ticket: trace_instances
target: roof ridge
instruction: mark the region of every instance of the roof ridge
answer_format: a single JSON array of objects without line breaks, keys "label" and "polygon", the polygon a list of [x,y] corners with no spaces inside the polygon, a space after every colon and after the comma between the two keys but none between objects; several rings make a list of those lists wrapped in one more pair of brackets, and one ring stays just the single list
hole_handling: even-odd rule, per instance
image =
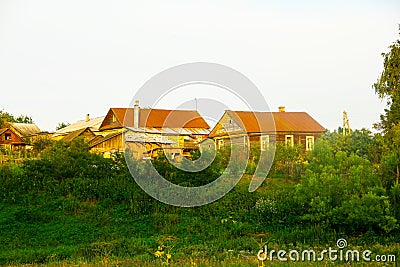
[{"label": "roof ridge", "polygon": [[[154,108],[140,107],[140,110],[154,110],[171,111],[190,111],[199,113],[199,111],[194,109],[168,109],[158,108]],[[115,107],[113,108],[109,108],[112,109],[134,109],[134,107]]]}]

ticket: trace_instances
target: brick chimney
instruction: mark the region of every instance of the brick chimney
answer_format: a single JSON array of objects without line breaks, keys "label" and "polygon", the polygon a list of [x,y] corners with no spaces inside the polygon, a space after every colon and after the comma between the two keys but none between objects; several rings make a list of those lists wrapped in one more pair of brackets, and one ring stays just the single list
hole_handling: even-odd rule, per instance
[{"label": "brick chimney", "polygon": [[86,117],[85,121],[88,122],[90,121],[90,115],[88,114],[86,114]]},{"label": "brick chimney", "polygon": [[139,128],[139,109],[140,111],[139,104],[139,100],[137,100],[135,101],[134,110],[134,128]]},{"label": "brick chimney", "polygon": [[279,106],[278,108],[279,112],[285,112],[285,106]]}]

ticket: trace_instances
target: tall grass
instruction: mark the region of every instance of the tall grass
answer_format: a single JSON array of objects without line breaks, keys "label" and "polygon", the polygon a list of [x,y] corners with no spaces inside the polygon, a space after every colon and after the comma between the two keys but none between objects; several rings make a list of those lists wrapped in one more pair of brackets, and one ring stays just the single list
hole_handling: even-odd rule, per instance
[{"label": "tall grass", "polygon": [[[301,219],[307,210],[302,210],[293,196],[298,192],[297,183],[292,180],[268,178],[260,189],[252,193],[247,192],[251,176],[245,175],[234,189],[218,201],[201,207],[191,208],[174,207],[161,203],[150,197],[137,186],[121,158],[107,159],[89,153],[78,145],[70,147],[57,143],[53,148],[44,152],[39,160],[28,160],[21,164],[8,164],[0,167],[0,265],[15,264],[45,264],[52,266],[59,264],[72,264],[138,266],[156,266],[165,263],[167,251],[171,256],[169,266],[189,266],[193,264],[200,266],[258,266],[256,255],[261,244],[287,248],[333,245],[339,237],[346,237],[353,244],[360,246],[375,244],[377,251],[398,253],[399,232],[395,229],[389,233],[369,231],[365,232],[333,230],[319,223],[310,223]],[[166,252],[158,258],[156,251]]]}]

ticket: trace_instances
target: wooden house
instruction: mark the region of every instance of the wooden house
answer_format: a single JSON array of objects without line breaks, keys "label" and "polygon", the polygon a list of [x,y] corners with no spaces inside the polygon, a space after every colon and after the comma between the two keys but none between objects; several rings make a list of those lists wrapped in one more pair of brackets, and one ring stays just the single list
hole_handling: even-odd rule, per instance
[{"label": "wooden house", "polygon": [[112,154],[118,152],[124,152],[123,142],[122,135],[122,131],[117,131],[115,132],[106,134],[103,136],[98,136],[90,142],[90,151],[94,153],[102,154],[106,157],[108,157]]},{"label": "wooden house", "polygon": [[[91,152],[102,154],[106,157],[108,157],[112,154],[118,152],[126,152],[127,149],[131,156],[136,159],[140,159],[153,157],[157,156],[159,148],[169,149],[173,149],[172,145],[174,142],[168,138],[164,137],[157,133],[143,132],[132,131],[127,128],[123,128],[123,130],[108,134],[102,137],[90,142]],[[174,150],[175,153],[179,153],[179,150]]]},{"label": "wooden house", "polygon": [[81,129],[71,132],[64,136],[61,140],[65,142],[69,143],[77,139],[78,138],[82,138],[86,141],[84,142],[91,142],[96,136],[89,126],[85,128]]},{"label": "wooden house", "polygon": [[125,148],[129,148],[131,152],[135,153],[138,158],[142,157],[153,156],[157,154],[157,150],[161,148],[173,150],[176,156],[186,154],[197,147],[197,144],[208,136],[210,127],[198,112],[193,110],[169,110],[145,108],[139,108],[139,104],[137,101],[134,108],[110,108],[98,130],[104,135],[103,140],[93,143],[92,150],[95,152],[105,153],[111,151],[124,151]]},{"label": "wooden house", "polygon": [[99,128],[104,119],[104,117],[100,117],[91,119],[89,115],[90,114],[87,114],[85,120],[81,120],[71,124],[63,128],[58,130],[53,133],[52,138],[55,140],[60,140],[67,136],[68,134],[85,129],[89,128],[95,135],[99,134]]},{"label": "wooden house", "polygon": [[0,129],[0,146],[5,149],[10,150],[23,150],[27,148],[30,144],[30,137],[37,134],[41,132],[38,126],[34,124],[22,123],[6,123],[4,128]]},{"label": "wooden house", "polygon": [[249,143],[258,143],[263,151],[272,142],[278,142],[285,143],[291,146],[297,144],[301,144],[305,150],[312,150],[316,139],[320,137],[327,130],[322,126],[306,112],[285,112],[284,107],[280,107],[278,112],[265,112],[235,111],[227,110],[213,129],[209,136],[215,140],[218,148],[227,144],[234,144],[249,145]]}]

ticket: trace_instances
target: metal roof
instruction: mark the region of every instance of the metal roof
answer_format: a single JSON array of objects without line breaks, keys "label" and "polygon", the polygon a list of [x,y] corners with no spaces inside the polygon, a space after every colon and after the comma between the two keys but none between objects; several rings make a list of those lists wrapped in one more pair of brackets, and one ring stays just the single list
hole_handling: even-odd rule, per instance
[{"label": "metal roof", "polygon": [[70,142],[74,140],[76,138],[82,134],[86,131],[88,130],[89,131],[94,135],[94,134],[90,128],[89,127],[85,127],[87,128],[80,129],[72,132],[68,134],[64,137],[63,138],[62,140],[65,142]]},{"label": "metal roof", "polygon": [[11,127],[22,136],[28,136],[36,134],[42,132],[36,124],[24,123],[9,123],[10,128]]},{"label": "metal roof", "polygon": [[250,133],[273,132],[298,132],[321,133],[327,130],[322,126],[308,114],[305,112],[263,112],[241,111],[233,111],[229,110],[225,113],[238,124],[245,132]]},{"label": "metal roof", "polygon": [[[169,110],[145,108],[139,108],[139,127],[160,128],[202,128],[209,129],[210,127],[201,115],[197,111],[193,110]],[[107,121],[105,121],[101,124],[100,129],[108,129],[112,128],[125,126],[130,127],[134,127],[134,115],[133,117],[134,109],[132,108],[111,108],[107,115],[111,113],[114,114],[119,123],[117,124],[109,125]]]},{"label": "metal roof", "polygon": [[53,135],[53,137],[61,135],[65,135],[72,132],[79,130],[84,129],[89,127],[92,131],[98,131],[101,124],[104,119],[104,117],[97,117],[99,118],[90,119],[89,121],[83,120],[73,123],[61,129],[56,131]]},{"label": "metal roof", "polygon": [[208,135],[210,131],[210,130],[202,128],[168,128],[168,127],[156,129],[155,128],[145,127],[136,128],[132,127],[124,127],[127,129],[134,132],[153,133],[155,133],[167,135]]}]

